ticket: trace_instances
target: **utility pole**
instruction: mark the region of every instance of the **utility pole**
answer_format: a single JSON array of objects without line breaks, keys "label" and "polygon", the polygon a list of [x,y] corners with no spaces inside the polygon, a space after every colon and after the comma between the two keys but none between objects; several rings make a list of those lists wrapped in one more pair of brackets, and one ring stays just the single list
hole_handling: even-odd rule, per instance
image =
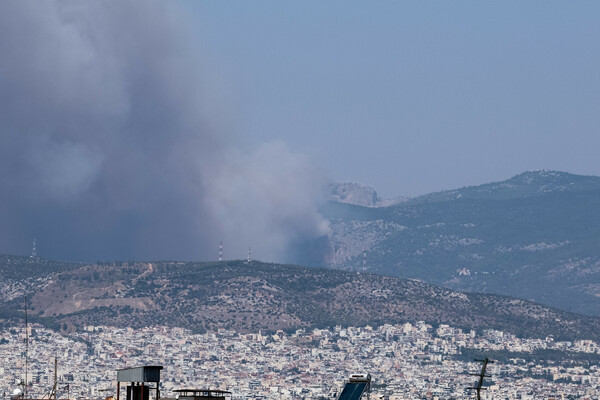
[{"label": "utility pole", "polygon": [[27,296],[25,296],[25,332],[26,336],[25,343],[25,378],[23,394],[23,399],[27,399],[28,377],[28,344],[29,340],[28,331],[28,319],[27,300]]},{"label": "utility pole", "polygon": [[52,390],[49,396],[49,399],[53,399],[56,400],[57,398],[57,359],[55,356],[54,365],[54,382]]}]

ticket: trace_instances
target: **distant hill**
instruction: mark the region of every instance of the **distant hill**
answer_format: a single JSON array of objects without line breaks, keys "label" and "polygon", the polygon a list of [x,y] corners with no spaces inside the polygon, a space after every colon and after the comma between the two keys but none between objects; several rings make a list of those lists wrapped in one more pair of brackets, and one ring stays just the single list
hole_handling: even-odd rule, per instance
[{"label": "distant hill", "polygon": [[41,287],[48,283],[55,274],[79,268],[84,264],[61,261],[48,260],[35,257],[29,257],[6,255],[0,254],[0,304],[8,302],[16,298],[21,298],[24,292],[33,293]]},{"label": "distant hill", "polygon": [[585,192],[591,190],[598,190],[600,186],[600,177],[576,175],[558,171],[536,170],[522,173],[504,181],[468,187],[460,189],[438,192],[413,198],[409,202],[414,204],[465,199],[478,199],[503,200],[537,196],[553,193]]},{"label": "distant hill", "polygon": [[408,197],[399,197],[391,199],[382,199],[373,188],[359,183],[349,182],[340,182],[331,184],[328,187],[330,200],[341,203],[356,205],[367,207],[379,207],[393,205],[408,200]]},{"label": "distant hill", "polygon": [[503,294],[536,301],[551,306],[592,315],[600,315],[600,177],[575,175],[556,171],[530,171],[504,181],[421,196],[391,206],[375,208],[332,202],[323,207],[322,214],[330,220],[332,233],[326,264],[331,267],[352,270],[363,270],[363,248],[367,254],[366,271],[419,280],[460,290]]},{"label": "distant hill", "polygon": [[25,263],[30,281],[25,287],[19,280],[12,280],[14,270],[5,264],[0,264],[0,274],[12,281],[3,288],[15,295],[2,301],[0,310],[4,311],[3,318],[16,318],[23,309],[24,295],[28,292],[30,316],[61,329],[79,329],[90,324],[139,327],[153,325],[181,326],[198,331],[221,328],[249,331],[325,327],[338,325],[357,326],[426,321],[435,325],[444,323],[459,327],[478,330],[494,328],[525,336],[544,337],[548,335],[569,339],[581,338],[600,339],[600,319],[578,315],[503,296],[461,293],[415,281],[362,273],[284,265],[237,261],[206,263],[163,262],[102,265],[79,265],[55,263],[37,259],[39,264]]}]

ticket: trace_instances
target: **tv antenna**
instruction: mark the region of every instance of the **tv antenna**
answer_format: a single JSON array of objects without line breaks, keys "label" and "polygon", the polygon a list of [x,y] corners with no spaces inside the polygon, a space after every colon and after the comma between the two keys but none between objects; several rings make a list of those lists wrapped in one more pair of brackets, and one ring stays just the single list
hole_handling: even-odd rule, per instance
[{"label": "tv antenna", "polygon": [[28,319],[27,300],[27,296],[25,296],[25,302],[24,300],[25,310],[25,337],[26,335],[25,342],[25,378],[23,392],[23,399],[27,399],[28,376],[28,344],[29,340],[28,329]]},{"label": "tv antenna", "polygon": [[36,240],[34,237],[33,241],[32,246],[31,258],[35,258],[37,257],[36,246]]},{"label": "tv antenna", "polygon": [[249,246],[248,251],[247,263],[250,263],[251,261],[251,246],[250,248]]},{"label": "tv antenna", "polygon": [[56,400],[57,398],[57,359],[55,355],[54,364],[54,383],[51,391],[49,396],[49,400]]},{"label": "tv antenna", "polygon": [[476,387],[470,387],[467,389],[472,390],[476,390],[477,398],[477,400],[479,400],[482,398],[480,396],[481,390],[486,390],[488,389],[483,387],[482,388],[483,384],[484,377],[489,377],[492,375],[486,375],[486,371],[488,363],[494,363],[494,361],[486,357],[487,358],[481,359],[474,359],[474,361],[478,362],[482,362],[482,369],[480,373],[471,373],[470,375],[478,376],[479,378],[478,382]]},{"label": "tv antenna", "polygon": [[218,261],[222,261],[223,257],[223,243],[224,242],[220,241],[219,246],[219,252]]}]

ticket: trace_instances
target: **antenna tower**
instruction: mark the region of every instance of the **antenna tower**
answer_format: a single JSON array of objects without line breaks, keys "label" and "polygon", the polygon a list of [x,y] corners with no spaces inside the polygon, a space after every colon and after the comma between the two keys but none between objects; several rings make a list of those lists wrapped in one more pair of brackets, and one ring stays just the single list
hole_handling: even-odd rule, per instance
[{"label": "antenna tower", "polygon": [[25,379],[23,391],[23,398],[26,399],[28,398],[27,394],[28,382],[28,344],[29,340],[28,329],[28,319],[27,300],[27,296],[25,296],[25,332],[26,336],[25,341]]},{"label": "antenna tower", "polygon": [[219,254],[218,261],[222,261],[223,257],[222,258],[223,254],[223,245],[222,241],[220,241],[219,246]]},{"label": "antenna tower", "polygon": [[54,365],[54,383],[51,392],[49,396],[49,399],[53,399],[56,400],[57,398],[57,359],[55,356]]},{"label": "antenna tower", "polygon": [[31,256],[29,257],[33,258],[37,257],[36,246],[36,239],[34,238],[33,240]]},{"label": "antenna tower", "polygon": [[484,377],[489,377],[492,375],[486,375],[486,371],[488,363],[494,363],[494,361],[489,359],[487,357],[484,359],[475,359],[474,361],[483,363],[481,372],[479,374],[475,373],[471,373],[470,375],[478,376],[479,378],[478,382],[476,387],[470,387],[467,389],[472,390],[476,390],[477,398],[477,400],[481,400],[480,394],[481,390],[487,390],[487,388],[482,387]]},{"label": "antenna tower", "polygon": [[248,250],[248,255],[247,262],[250,263],[251,259],[251,247],[249,247]]}]

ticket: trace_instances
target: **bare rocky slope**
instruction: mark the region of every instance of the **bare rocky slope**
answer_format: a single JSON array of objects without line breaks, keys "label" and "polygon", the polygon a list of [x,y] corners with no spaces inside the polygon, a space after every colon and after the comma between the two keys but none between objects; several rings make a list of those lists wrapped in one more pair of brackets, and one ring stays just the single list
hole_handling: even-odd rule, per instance
[{"label": "bare rocky slope", "polygon": [[198,331],[223,328],[247,331],[327,327],[338,325],[357,326],[426,321],[435,325],[444,323],[467,329],[501,329],[521,336],[600,339],[600,319],[561,311],[530,302],[502,296],[458,292],[416,281],[362,273],[253,262],[234,261],[207,263],[158,262],[146,263],[113,263],[109,265],[90,265],[52,263],[44,260],[10,256],[0,256],[0,272],[5,282],[5,290],[12,290],[13,295],[3,299],[0,308],[3,319],[22,317],[24,297],[27,293],[30,314],[34,319],[60,329],[80,329],[87,325],[99,325],[139,327],[153,325],[181,326]]}]

